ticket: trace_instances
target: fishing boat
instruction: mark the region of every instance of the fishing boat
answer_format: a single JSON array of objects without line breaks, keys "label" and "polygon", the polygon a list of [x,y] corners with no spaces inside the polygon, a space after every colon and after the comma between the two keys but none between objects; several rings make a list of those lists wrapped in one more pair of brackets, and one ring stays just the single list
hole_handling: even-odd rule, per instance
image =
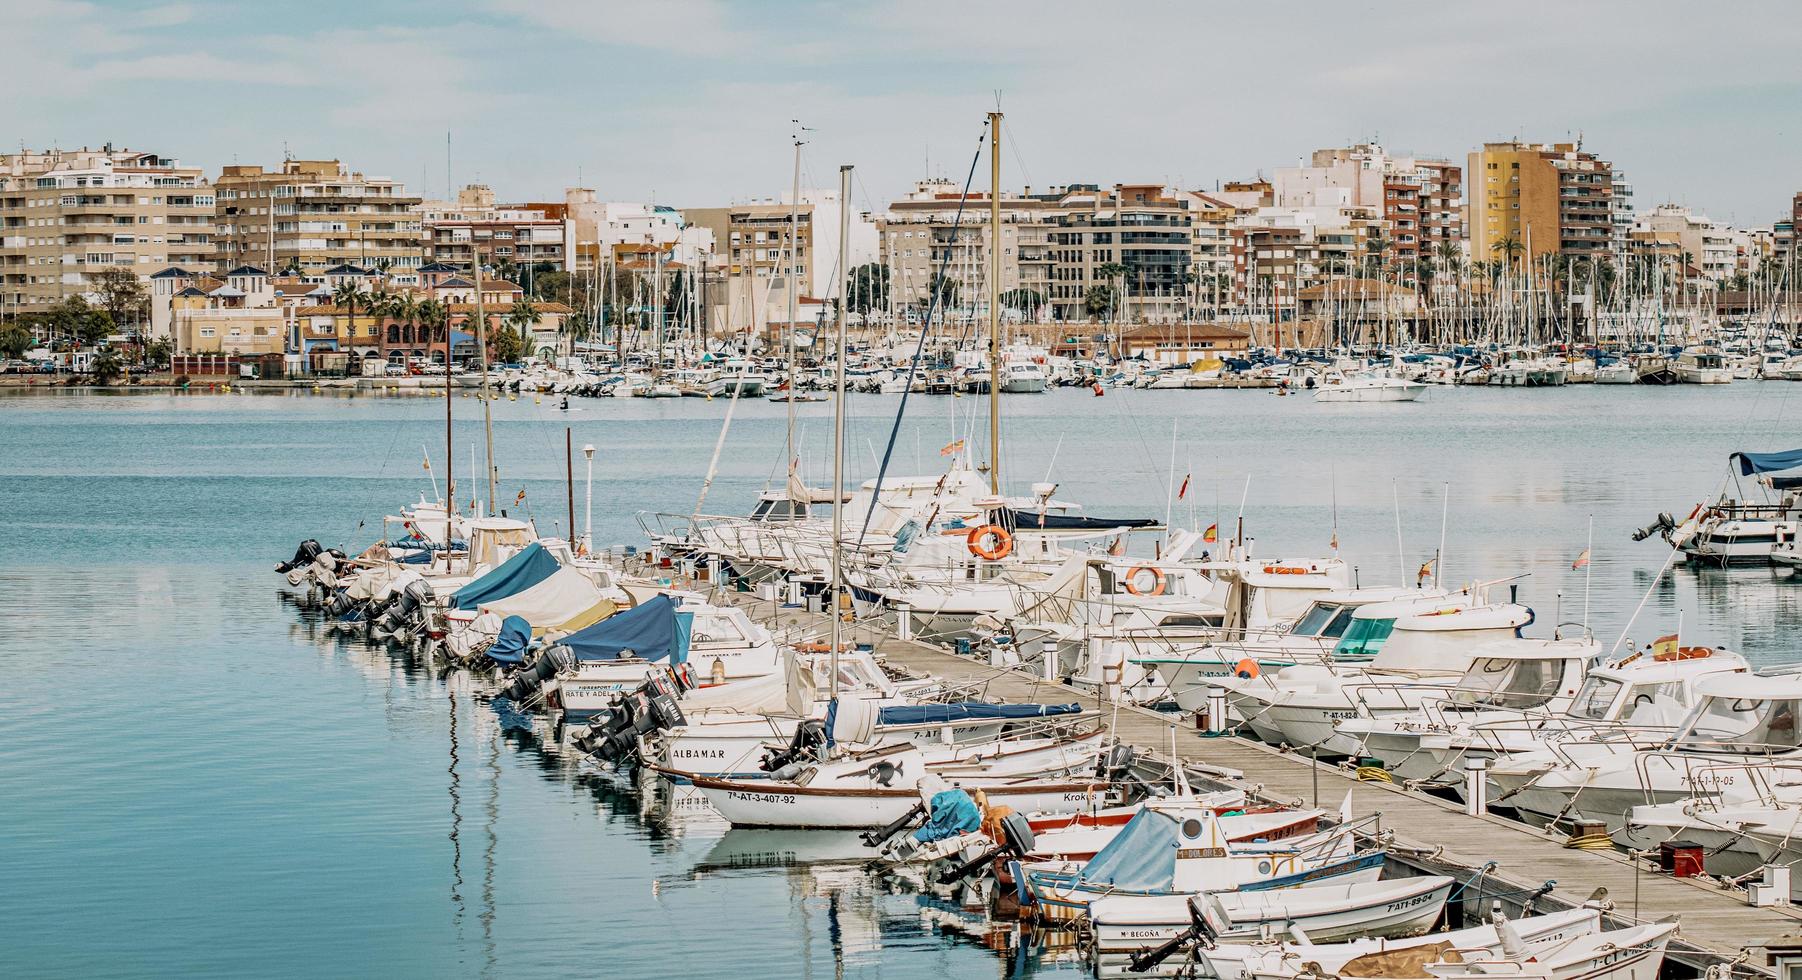
[{"label": "fishing boat", "polygon": [[1736,452],[1729,456],[1730,480],[1737,486],[1742,477],[1757,476],[1756,486],[1763,488],[1763,499],[1749,499],[1742,489],[1736,497],[1724,488],[1715,502],[1696,505],[1681,523],[1672,520],[1669,514],[1661,514],[1650,524],[1633,533],[1637,542],[1658,533],[1691,562],[1719,565],[1769,563],[1780,542],[1793,542],[1802,524],[1802,475],[1784,475],[1786,471],[1802,468],[1802,449],[1767,453]]}]

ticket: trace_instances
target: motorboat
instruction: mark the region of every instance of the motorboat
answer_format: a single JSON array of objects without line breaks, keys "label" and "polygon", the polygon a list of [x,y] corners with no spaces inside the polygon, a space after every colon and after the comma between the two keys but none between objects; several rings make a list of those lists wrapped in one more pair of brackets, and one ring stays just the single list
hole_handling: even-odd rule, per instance
[{"label": "motorboat", "polygon": [[1418,400],[1428,387],[1425,383],[1374,373],[1360,373],[1348,375],[1332,370],[1323,375],[1313,398],[1317,402],[1410,402]]}]

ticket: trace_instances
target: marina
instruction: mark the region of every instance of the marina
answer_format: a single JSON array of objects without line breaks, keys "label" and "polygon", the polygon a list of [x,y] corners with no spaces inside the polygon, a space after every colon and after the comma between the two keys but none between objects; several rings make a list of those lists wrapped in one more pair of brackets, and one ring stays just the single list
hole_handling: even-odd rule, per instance
[{"label": "marina", "polygon": [[[465,770],[464,756],[500,763],[503,782],[483,787],[503,790],[502,801],[520,799],[523,813],[504,803],[511,834],[523,841],[540,832],[542,820],[561,804],[541,800],[545,791],[598,793],[600,812],[617,814],[605,825],[582,831],[582,820],[555,835],[599,835],[585,845],[572,840],[563,846],[595,854],[592,874],[626,874],[651,883],[668,901],[690,902],[670,874],[685,880],[689,865],[737,908],[771,886],[837,895],[838,915],[861,903],[862,925],[878,937],[860,951],[845,944],[821,955],[845,964],[881,962],[883,971],[907,975],[908,949],[922,946],[945,953],[942,940],[928,938],[950,921],[971,938],[955,956],[993,958],[996,944],[1040,973],[1088,970],[1078,941],[1006,918],[991,919],[920,894],[868,895],[870,877],[856,865],[862,846],[854,841],[848,868],[842,850],[768,835],[832,835],[833,831],[725,829],[693,789],[591,772],[575,752],[537,721],[497,713],[490,699],[502,683],[454,669],[443,674],[442,658],[380,645],[371,647],[303,609],[296,627],[294,611],[250,599],[269,567],[240,557],[213,570],[216,532],[203,530],[222,520],[257,551],[286,558],[300,529],[321,527],[318,500],[341,501],[346,511],[366,515],[344,524],[333,542],[351,546],[382,537],[376,517],[395,504],[429,493],[431,478],[419,465],[417,442],[442,437],[442,409],[419,399],[321,398],[301,393],[219,397],[173,394],[16,396],[10,403],[20,437],[41,445],[51,432],[95,442],[111,455],[104,466],[51,456],[33,465],[69,469],[69,478],[15,469],[12,475],[40,498],[118,499],[117,492],[158,502],[120,543],[171,555],[169,572],[197,587],[224,574],[235,580],[211,587],[221,598],[213,608],[220,636],[256,637],[258,672],[290,673],[291,652],[318,651],[301,661],[330,669],[332,697],[324,701],[301,699],[293,704],[321,721],[343,714],[347,695],[379,678],[399,706],[436,690],[437,708],[428,709],[402,731],[439,729],[438,778],[444,779],[443,726],[456,716],[459,786],[493,778],[493,771]],[[1336,425],[1379,434],[1361,466],[1330,466],[1328,487],[1307,484],[1308,463],[1299,458],[1266,464],[1255,477],[1246,519],[1265,554],[1326,553],[1318,531],[1296,535],[1290,524],[1296,520],[1332,527],[1336,484],[1338,537],[1359,579],[1392,584],[1404,559],[1413,567],[1438,544],[1439,522],[1445,484],[1483,486],[1482,493],[1457,497],[1451,506],[1455,529],[1447,538],[1448,575],[1475,576],[1477,566],[1534,571],[1551,582],[1528,581],[1519,598],[1567,622],[1582,602],[1582,574],[1568,567],[1584,541],[1591,510],[1597,512],[1595,555],[1608,574],[1595,576],[1590,598],[1599,638],[1609,643],[1618,626],[1654,583],[1644,615],[1667,621],[1684,616],[1684,637],[1705,636],[1744,654],[1758,667],[1784,663],[1787,631],[1780,625],[1795,607],[1787,574],[1772,567],[1716,569],[1686,563],[1659,575],[1669,549],[1656,538],[1635,544],[1629,533],[1652,512],[1680,507],[1666,486],[1682,482],[1695,496],[1718,484],[1725,461],[1717,433],[1729,426],[1746,433],[1748,418],[1782,418],[1781,387],[1734,386],[1735,404],[1720,402],[1721,390],[1695,389],[1697,401],[1660,416],[1670,392],[1646,390],[1644,403],[1611,410],[1616,394],[1583,407],[1590,421],[1573,446],[1551,436],[1565,429],[1552,422],[1534,432],[1534,411],[1507,393],[1457,392],[1462,401],[1420,406],[1456,418],[1462,444],[1523,461],[1507,470],[1515,486],[1542,488],[1530,494],[1502,490],[1487,462],[1447,458],[1423,479],[1412,447],[1431,444],[1446,423],[1429,417],[1369,416],[1347,421],[1335,407],[1273,398],[1213,402],[1197,407],[1204,415],[1187,423],[1191,431],[1214,434],[1194,449],[1211,461],[1215,474],[1207,478],[1209,499],[1218,480],[1223,503],[1208,499],[1185,524],[1232,526],[1248,466],[1221,462],[1235,459],[1235,440],[1259,445],[1295,425],[1299,410],[1316,438],[1332,441]],[[1748,907],[1741,891],[1662,876],[1622,855],[1566,848],[1566,832],[1545,833],[1501,816],[1469,818],[1457,802],[1399,789],[1396,784],[1359,781],[1338,765],[1320,762],[1318,794],[1306,759],[1236,738],[1201,738],[1192,715],[1107,705],[1101,714],[1109,733],[1135,745],[1142,757],[1166,756],[1174,731],[1179,756],[1213,770],[1236,770],[1247,774],[1241,785],[1283,805],[1319,806],[1334,811],[1350,788],[1354,817],[1381,819],[1383,830],[1397,834],[1388,861],[1400,874],[1438,873],[1466,882],[1474,869],[1496,862],[1482,878],[1487,895],[1518,898],[1554,878],[1560,885],[1535,906],[1541,911],[1585,900],[1596,887],[1605,887],[1618,915],[1636,917],[1651,920],[1680,909],[1685,925],[1671,945],[1666,963],[1702,967],[1758,938],[1792,932],[1788,910]],[[599,448],[593,494],[595,539],[628,542],[647,550],[640,519],[605,502],[633,493],[642,501],[668,500],[665,511],[693,511],[692,474],[706,470],[720,419],[711,407],[691,400],[648,401],[630,411],[634,429],[650,441],[643,450],[620,440],[613,419],[575,419],[530,400],[505,401],[492,402],[503,494],[515,499],[523,489],[534,520],[553,533],[575,513],[579,527],[587,523],[581,454],[574,456],[574,496],[570,497],[560,429],[571,426],[576,447],[592,439]],[[1116,514],[1156,512],[1169,481],[1168,402],[1156,392],[1122,392],[1110,402],[1076,391],[1048,393],[1047,400],[1010,400],[1007,424],[1020,472],[1073,471],[1056,492],[1059,499],[1099,499],[1109,488],[1138,487],[1115,502]],[[1015,703],[1097,703],[1094,690],[1074,690],[1013,672],[999,671],[935,646],[901,642],[893,636],[894,624],[863,620],[847,628],[846,644],[871,643],[884,664],[948,681],[979,684],[980,698]],[[24,526],[38,528],[28,545],[8,549],[9,582],[30,584],[20,595],[27,608],[50,609],[62,594],[85,595],[90,588],[110,588],[122,573],[141,579],[146,570],[51,571],[46,561],[74,541],[70,524],[49,508],[25,514]],[[772,446],[780,452],[786,429],[784,406],[747,403],[733,430],[737,438],[709,499],[749,502],[769,478],[755,459]],[[804,644],[820,642],[822,616],[762,599],[757,592],[713,587],[705,582],[693,587],[710,601],[741,609],[774,635]],[[1137,463],[1102,474],[1058,460],[1076,459],[1105,432],[1136,429],[1146,433]],[[246,511],[237,473],[261,470],[265,487],[301,480],[318,492],[276,507],[280,517],[272,521],[262,505]],[[1656,483],[1635,478],[1634,434],[1648,426],[1672,439],[1674,470]],[[344,466],[343,438],[308,446],[291,434],[325,425],[361,446],[367,477],[349,481],[330,475]],[[852,398],[862,416],[853,419],[851,432],[881,432],[881,417],[894,409],[894,395]],[[1398,556],[1393,545],[1397,485],[1408,490],[1404,515],[1422,514],[1414,546]],[[797,434],[803,457],[817,458],[832,405],[809,408],[824,415],[802,415]],[[136,437],[148,424],[163,437],[198,439],[179,464]],[[795,937],[782,926],[759,941],[776,963],[793,963]],[[493,915],[518,924],[521,907],[503,884],[495,895]],[[527,858],[495,840],[497,884]],[[454,402],[460,430],[480,432],[480,411],[472,398]],[[1522,541],[1518,531],[1527,513],[1558,542],[1551,546]],[[433,835],[448,852],[447,865],[473,877],[476,868],[443,835]],[[667,857],[629,857],[636,840],[666,840]],[[920,420],[934,435],[904,433],[900,440],[940,444],[946,420]],[[409,736],[398,747],[403,772],[427,749]],[[257,448],[274,441],[295,447],[272,468]],[[477,950],[473,920],[461,920],[467,940],[450,939],[450,946]],[[199,690],[234,691],[239,683],[229,672]],[[148,633],[150,649],[176,641],[167,628]],[[647,450],[650,443],[690,447],[661,459]],[[622,582],[645,579],[646,568],[621,564]],[[494,948],[517,964],[520,953],[498,934]],[[865,449],[866,463],[852,467],[860,479],[873,472],[875,452]],[[186,612],[170,623],[190,635],[197,624]],[[204,711],[198,721],[204,728],[231,721]],[[1566,403],[1546,406],[1547,420],[1574,410]],[[419,910],[428,914],[445,901],[419,896]],[[1546,395],[1558,399],[1589,397],[1584,388]],[[678,569],[651,570],[650,581],[682,575]],[[414,817],[442,829],[443,813]],[[140,602],[138,617],[149,609],[153,625],[165,614]],[[1639,643],[1657,634],[1636,628],[1630,631]],[[1065,441],[1033,435],[1044,425]],[[1092,416],[1096,404],[1124,414]],[[176,486],[193,501],[165,497]],[[357,753],[345,757],[343,765],[362,766]],[[829,859],[822,864],[807,857],[818,849]],[[640,829],[619,836],[619,821]],[[336,726],[313,722],[322,737]],[[465,907],[477,893],[458,890]],[[279,701],[271,706],[280,716],[291,709]],[[1476,909],[1468,895],[1460,893],[1463,907]],[[473,813],[457,803],[461,821]],[[791,899],[769,897],[780,908]],[[1049,407],[1041,417],[1031,406]],[[241,640],[219,650],[237,650]]]},{"label": "marina", "polygon": [[[1640,4],[1435,8],[1429,17],[1328,5],[1284,20],[1247,7],[496,3],[323,10],[285,23],[251,6],[100,0],[5,11],[30,99],[12,100],[0,192],[0,972],[9,978],[714,977],[862,980],[1802,980],[1802,192],[1784,178],[1794,11],[1756,0],[1736,19]],[[147,112],[226,84],[204,113]]]}]

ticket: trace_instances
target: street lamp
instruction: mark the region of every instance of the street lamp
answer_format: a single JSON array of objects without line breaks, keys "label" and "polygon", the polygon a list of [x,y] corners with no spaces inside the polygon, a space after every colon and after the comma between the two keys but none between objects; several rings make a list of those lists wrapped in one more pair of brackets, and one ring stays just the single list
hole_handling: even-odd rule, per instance
[{"label": "street lamp", "polygon": [[595,448],[593,444],[585,444],[582,451],[586,461],[585,522],[585,528],[583,546],[585,552],[592,552],[592,470]]}]

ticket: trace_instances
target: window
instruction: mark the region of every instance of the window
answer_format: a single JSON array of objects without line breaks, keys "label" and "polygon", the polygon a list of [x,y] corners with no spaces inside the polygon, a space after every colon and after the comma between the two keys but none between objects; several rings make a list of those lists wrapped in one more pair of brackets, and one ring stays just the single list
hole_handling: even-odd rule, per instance
[{"label": "window", "polygon": [[1380,650],[1387,638],[1393,631],[1395,622],[1393,618],[1384,619],[1372,618],[1354,618],[1335,647],[1334,654],[1340,656],[1374,655]]}]

